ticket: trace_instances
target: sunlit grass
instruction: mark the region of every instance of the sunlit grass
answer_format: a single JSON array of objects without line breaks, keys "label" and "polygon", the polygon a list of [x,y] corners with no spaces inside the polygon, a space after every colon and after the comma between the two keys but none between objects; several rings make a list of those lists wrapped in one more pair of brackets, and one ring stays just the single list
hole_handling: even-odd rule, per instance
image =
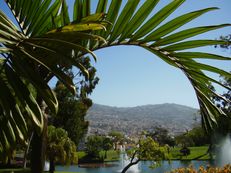
[{"label": "sunlit grass", "polygon": [[199,147],[189,147],[190,151],[190,154],[187,156],[182,156],[181,152],[180,154],[180,150],[181,148],[180,147],[176,147],[172,149],[171,148],[170,155],[170,159],[175,160],[206,160],[210,159],[210,157],[208,153],[207,154],[208,146],[201,146]]}]

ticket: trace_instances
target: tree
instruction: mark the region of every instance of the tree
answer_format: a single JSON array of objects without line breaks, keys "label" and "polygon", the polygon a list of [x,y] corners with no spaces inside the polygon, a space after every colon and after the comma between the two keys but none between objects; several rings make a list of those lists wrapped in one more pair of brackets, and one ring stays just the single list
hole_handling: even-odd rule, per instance
[{"label": "tree", "polygon": [[108,135],[111,137],[114,144],[112,145],[114,145],[114,149],[117,150],[118,148],[118,144],[117,146],[118,143],[122,144],[123,142],[124,136],[121,132],[117,131],[111,131]]},{"label": "tree", "polygon": [[105,152],[104,158],[107,158],[107,152],[108,150],[112,149],[113,145],[112,139],[108,137],[103,137],[102,142],[102,148]]},{"label": "tree", "polygon": [[175,137],[177,143],[181,145],[183,146],[181,147],[185,147],[200,146],[205,145],[210,143],[210,137],[208,133],[206,133],[206,131],[200,126],[196,126],[198,127],[195,127],[191,130],[186,133],[179,135]]},{"label": "tree", "polygon": [[[88,121],[84,121],[86,120],[84,119],[88,109],[89,109],[92,104],[92,101],[88,98],[81,98],[76,95],[73,95],[61,82],[57,82],[56,86],[54,90],[55,92],[60,105],[59,108],[57,115],[53,115],[51,118],[51,122],[54,126],[63,128],[64,129],[68,132],[70,138],[74,141],[77,146],[78,144],[81,139],[87,131],[88,127]],[[83,88],[80,89],[83,91]]]},{"label": "tree", "polygon": [[99,159],[100,155],[99,157],[99,154],[102,148],[102,138],[101,136],[93,135],[92,136],[88,136],[87,138],[86,145],[86,151],[89,157],[91,158],[95,158]]},{"label": "tree", "polygon": [[130,167],[136,164],[140,161],[143,160],[147,160],[154,161],[154,167],[159,165],[161,160],[165,159],[168,157],[167,154],[167,149],[166,147],[162,147],[150,137],[145,137],[147,138],[140,139],[136,147],[135,146],[129,154],[130,156],[130,163],[123,169],[121,173],[125,173]]},{"label": "tree", "polygon": [[55,162],[58,161],[62,163],[69,163],[76,160],[75,151],[76,153],[76,147],[74,143],[68,136],[68,134],[64,129],[60,128],[56,128],[53,126],[49,126],[48,129],[48,141],[47,146],[48,144],[46,155],[50,162],[50,167],[49,171],[50,173],[54,173],[55,169]]},{"label": "tree", "polygon": [[[204,71],[213,72],[230,78],[230,73],[203,63],[196,61],[197,58],[205,59],[226,60],[230,60],[230,58],[202,52],[188,52],[183,50],[205,46],[214,45],[222,45],[228,43],[221,40],[194,40],[186,41],[184,40],[208,31],[228,26],[229,24],[196,27],[179,31],[177,29],[194,19],[207,12],[217,9],[218,8],[209,8],[187,13],[169,21],[162,25],[159,25],[180,6],[186,0],[174,0],[161,9],[156,14],[151,14],[154,8],[157,4],[158,0],[149,0],[141,2],[140,8],[136,10],[139,4],[139,0],[129,1],[121,8],[122,1],[111,0],[107,9],[107,0],[99,0],[93,15],[89,16],[93,10],[91,10],[90,1],[86,0],[76,0],[73,6],[73,20],[71,21],[69,15],[67,5],[65,0],[46,1],[44,0],[19,0],[15,1],[5,0],[11,10],[17,24],[16,27],[13,23],[6,15],[0,12],[0,52],[1,56],[0,63],[0,86],[1,90],[0,99],[1,106],[0,111],[1,116],[0,121],[1,126],[0,135],[1,140],[0,149],[7,156],[14,147],[14,143],[19,140],[24,141],[28,133],[28,126],[30,125],[34,128],[35,134],[32,143],[35,153],[34,159],[31,160],[34,173],[38,173],[42,171],[44,158],[44,145],[46,133],[46,122],[47,118],[43,112],[42,105],[43,100],[54,113],[58,109],[57,99],[48,85],[49,80],[55,76],[61,81],[74,93],[74,85],[72,79],[62,70],[66,67],[72,65],[81,70],[87,79],[89,75],[81,60],[88,53],[95,57],[92,51],[112,46],[125,45],[139,46],[151,52],[169,64],[181,70],[189,80],[193,87],[196,93],[200,107],[202,116],[202,122],[207,130],[211,130],[220,116],[224,114],[211,100],[210,95],[216,95],[209,87],[211,83],[215,83],[224,87],[220,82],[206,75]],[[33,96],[29,85],[36,91],[36,96]]]},{"label": "tree", "polygon": [[149,132],[148,136],[152,137],[153,139],[161,145],[165,145],[166,144],[170,146],[174,146],[175,144],[174,138],[171,136],[169,134],[168,130],[162,127],[155,127],[155,129],[151,132]]},{"label": "tree", "polygon": [[[220,39],[226,41],[226,44],[222,45],[224,44],[218,46],[221,46],[219,47],[226,49],[230,49],[231,47],[231,34],[224,36],[220,36]],[[214,46],[217,47],[217,46],[218,45]]]},{"label": "tree", "polygon": [[[223,99],[219,97],[213,97],[214,101],[217,105],[219,107],[228,115],[226,116],[219,117],[218,122],[218,124],[216,128],[215,129],[218,134],[221,135],[225,136],[231,132],[231,126],[230,128],[231,118],[230,120],[231,112],[231,76],[230,78],[221,76],[221,82],[223,85],[227,87],[227,91],[222,94],[222,95],[226,100]],[[226,101],[227,99],[228,101],[228,102]]]},{"label": "tree", "polygon": [[[43,1],[22,0],[18,1],[6,1],[6,3],[13,14],[17,23],[17,26],[0,11],[0,27],[1,31],[0,38],[0,51],[1,55],[0,64],[0,86],[2,91],[0,96],[1,104],[0,112],[1,118],[1,130],[0,134],[1,142],[1,151],[5,153],[6,157],[9,156],[16,143],[19,141],[25,142],[28,137],[28,133],[30,126],[34,132],[32,143],[31,166],[32,172],[37,173],[42,172],[44,163],[47,129],[47,118],[42,105],[43,100],[53,112],[57,112],[58,104],[56,97],[48,85],[48,81],[55,76],[57,78],[65,84],[67,88],[74,93],[75,89],[72,79],[67,75],[63,69],[72,65],[77,68],[79,68],[87,79],[89,77],[88,72],[85,68],[79,55],[89,53],[95,57],[89,49],[80,44],[81,41],[92,39],[98,42],[99,40],[103,41],[105,40],[95,35],[88,34],[89,30],[105,29],[102,23],[103,16],[95,18],[96,17],[84,18],[88,15],[82,15],[83,22],[79,21],[71,24],[68,16],[67,6],[65,1]],[[36,95],[32,95],[32,89],[35,90]],[[81,38],[79,43],[79,39],[72,38]]]}]

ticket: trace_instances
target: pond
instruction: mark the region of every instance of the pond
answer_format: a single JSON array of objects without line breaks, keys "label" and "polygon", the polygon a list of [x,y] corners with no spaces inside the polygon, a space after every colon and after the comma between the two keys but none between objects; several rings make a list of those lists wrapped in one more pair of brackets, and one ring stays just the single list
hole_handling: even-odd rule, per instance
[{"label": "pond", "polygon": [[[161,166],[156,168],[157,169],[151,169],[148,167],[152,164],[151,163],[150,161],[141,161],[136,165],[132,166],[127,172],[128,173],[162,173],[181,167],[186,167],[190,165],[191,164],[196,168],[197,168],[202,165],[202,166],[206,166],[210,164],[209,161],[171,161],[170,163],[167,161],[163,161]],[[117,173],[121,172],[122,168],[125,166],[122,159],[122,161],[116,162],[112,162],[105,164],[98,165],[99,167],[96,165],[92,167],[82,166],[80,164],[80,167],[76,165],[68,166],[56,166],[56,170],[59,171],[65,171],[83,173]]]}]

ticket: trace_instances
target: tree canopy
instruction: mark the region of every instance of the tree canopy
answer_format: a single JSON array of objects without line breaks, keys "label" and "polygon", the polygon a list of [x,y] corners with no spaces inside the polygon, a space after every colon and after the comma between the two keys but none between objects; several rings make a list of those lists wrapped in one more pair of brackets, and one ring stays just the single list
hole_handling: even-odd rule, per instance
[{"label": "tree canopy", "polygon": [[63,164],[70,163],[75,161],[75,163],[77,159],[75,155],[76,149],[76,147],[74,143],[68,136],[68,134],[64,129],[60,128],[56,128],[53,126],[49,126],[48,129],[48,145],[46,155],[47,155],[47,159],[49,159],[50,163],[50,172],[53,173],[55,169],[55,162],[59,161],[59,162]]}]

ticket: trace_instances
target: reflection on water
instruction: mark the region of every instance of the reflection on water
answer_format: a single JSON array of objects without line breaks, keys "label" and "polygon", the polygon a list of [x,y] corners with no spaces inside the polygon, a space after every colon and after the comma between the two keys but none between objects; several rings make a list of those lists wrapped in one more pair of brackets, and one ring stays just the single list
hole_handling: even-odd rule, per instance
[{"label": "reflection on water", "polygon": [[[199,168],[199,166],[206,166],[211,163],[208,161],[171,161],[170,165],[168,161],[163,161],[161,166],[157,168],[153,169],[155,170],[149,168],[149,167],[151,164],[151,162],[147,161],[140,161],[135,167],[131,169],[129,169],[129,173],[136,173],[140,172],[149,173],[162,173],[181,167],[186,167],[192,164],[195,168]],[[88,168],[81,168],[76,165],[68,166],[56,166],[56,170],[61,171],[75,172],[86,173],[117,173],[121,171],[123,162],[121,160],[117,162],[110,162],[110,164],[113,163],[113,165],[112,167],[108,167]],[[124,161],[126,162],[126,159],[124,158],[125,159]]]}]

